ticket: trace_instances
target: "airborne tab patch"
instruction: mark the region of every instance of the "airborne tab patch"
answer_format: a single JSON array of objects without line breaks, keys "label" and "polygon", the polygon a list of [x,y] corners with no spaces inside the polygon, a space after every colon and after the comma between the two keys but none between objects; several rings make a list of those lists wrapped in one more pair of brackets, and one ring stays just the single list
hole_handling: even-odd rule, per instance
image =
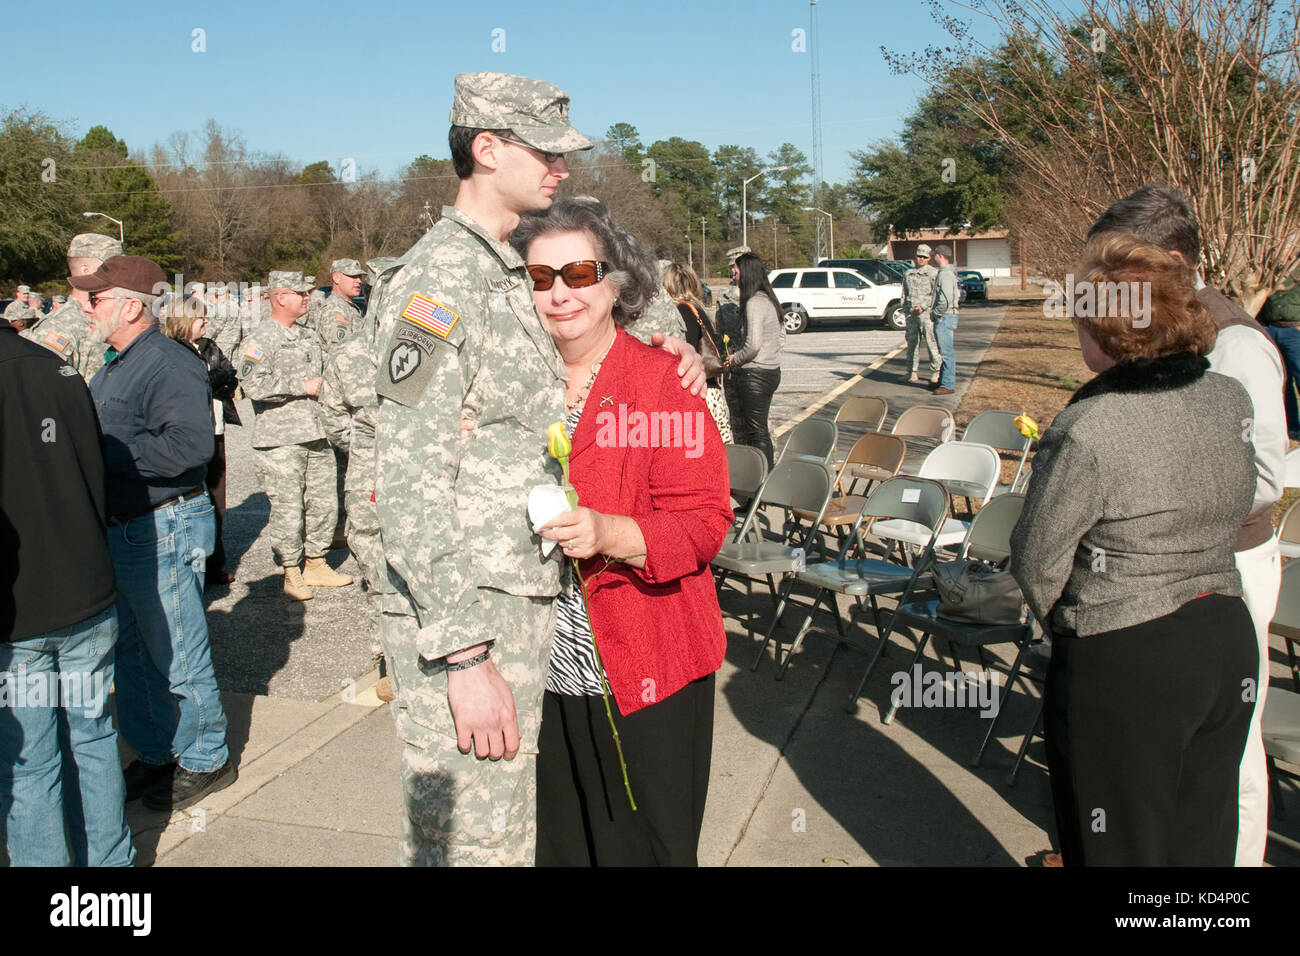
[{"label": "airborne tab patch", "polygon": [[426,296],[415,294],[401,314],[402,318],[422,329],[438,336],[443,339],[447,338],[459,319],[459,315]]}]

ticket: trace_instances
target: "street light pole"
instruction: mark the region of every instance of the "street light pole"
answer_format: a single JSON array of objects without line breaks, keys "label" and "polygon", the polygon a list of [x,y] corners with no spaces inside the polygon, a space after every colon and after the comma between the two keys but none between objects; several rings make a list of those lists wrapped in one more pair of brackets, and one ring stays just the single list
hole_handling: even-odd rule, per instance
[{"label": "street light pole", "polygon": [[693,261],[693,251],[692,238],[689,232],[684,234],[688,241],[688,264],[692,269],[694,268]]},{"label": "street light pole", "polygon": [[702,256],[701,258],[702,274],[707,276],[707,254],[706,231],[706,219],[701,216],[702,248]]},{"label": "street light pole", "polygon": [[116,219],[103,213],[86,211],[88,212],[83,212],[83,216],[88,218],[98,216],[105,218],[119,225],[119,238],[125,252],[124,226],[122,221]]},{"label": "street light pole", "polygon": [[818,212],[827,215],[830,222],[830,255],[828,258],[834,258],[834,245],[833,222],[833,214],[814,206],[803,207],[805,211]]},{"label": "street light pole", "polygon": [[768,172],[776,172],[789,170],[789,166],[775,166],[762,169],[754,175],[743,181],[742,186],[742,245],[748,245],[747,240],[747,188],[748,184]]}]

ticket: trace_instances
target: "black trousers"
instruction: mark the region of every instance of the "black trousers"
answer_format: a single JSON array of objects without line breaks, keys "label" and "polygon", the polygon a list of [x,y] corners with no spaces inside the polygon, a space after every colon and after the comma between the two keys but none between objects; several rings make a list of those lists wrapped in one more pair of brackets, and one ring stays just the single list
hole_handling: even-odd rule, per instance
[{"label": "black trousers", "polygon": [[545,693],[539,743],[536,865],[543,866],[695,866],[709,779],[713,730],[715,678],[712,674],[695,681],[664,700],[622,718],[611,698],[637,810],[633,813],[623,784],[617,753],[601,697],[577,697]]},{"label": "black trousers", "polygon": [[222,531],[226,509],[226,475],[227,467],[224,434],[214,436],[214,456],[208,463],[205,481],[214,510],[216,531],[214,551],[206,560],[205,574],[209,576],[225,571],[226,556],[224,548]]},{"label": "black trousers", "polygon": [[773,447],[769,427],[769,413],[773,396],[780,382],[780,369],[751,369],[743,367],[730,375],[734,382],[734,391],[739,409],[738,418],[733,408],[732,425],[736,443],[750,445],[759,449],[767,459],[770,468],[773,463]]},{"label": "black trousers", "polygon": [[1238,772],[1256,696],[1246,690],[1257,679],[1258,653],[1253,623],[1242,600],[1212,594],[1189,602],[1167,616],[1134,626],[1085,637],[1054,636],[1046,689],[1045,722],[1046,748],[1063,862],[1068,866],[1233,866],[1237,835]]}]

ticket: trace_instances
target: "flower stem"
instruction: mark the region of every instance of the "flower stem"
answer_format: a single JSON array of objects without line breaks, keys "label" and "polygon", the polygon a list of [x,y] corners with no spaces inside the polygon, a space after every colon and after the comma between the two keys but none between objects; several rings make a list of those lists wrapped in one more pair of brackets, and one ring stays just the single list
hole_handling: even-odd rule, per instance
[{"label": "flower stem", "polygon": [[583,575],[577,559],[573,559],[573,565],[578,578],[583,599],[583,607],[589,632],[592,638],[592,646],[601,680],[602,694],[606,714],[610,725],[618,756],[622,777],[631,808],[635,812],[637,808],[630,786],[626,764],[623,753],[620,736],[612,714],[609,697],[609,691],[602,660],[598,649],[590,616],[586,579]]}]

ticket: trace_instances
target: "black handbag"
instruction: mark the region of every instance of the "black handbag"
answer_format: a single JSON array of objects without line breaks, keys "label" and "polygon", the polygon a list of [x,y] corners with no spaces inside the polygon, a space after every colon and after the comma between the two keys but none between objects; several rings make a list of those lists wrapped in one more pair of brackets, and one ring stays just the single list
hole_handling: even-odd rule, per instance
[{"label": "black handbag", "polygon": [[937,615],[945,619],[965,623],[984,625],[1015,625],[1023,622],[1023,598],[1021,590],[1010,571],[999,569],[970,558],[933,564],[933,580],[940,597]]}]

